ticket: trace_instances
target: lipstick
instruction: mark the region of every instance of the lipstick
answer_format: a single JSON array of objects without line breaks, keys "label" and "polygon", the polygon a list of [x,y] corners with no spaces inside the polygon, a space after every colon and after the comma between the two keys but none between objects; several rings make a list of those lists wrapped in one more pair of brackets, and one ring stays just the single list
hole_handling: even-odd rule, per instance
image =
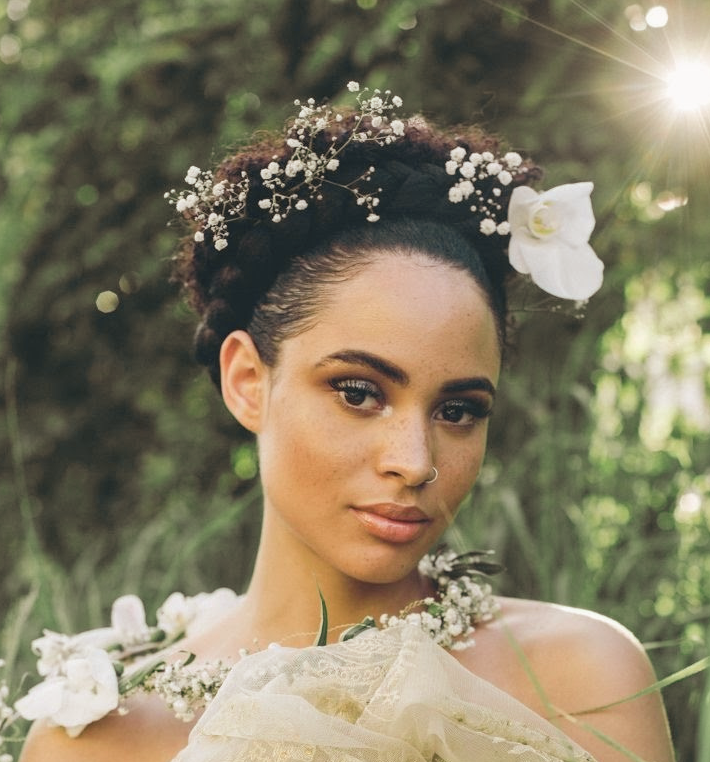
[{"label": "lipstick", "polygon": [[355,516],[369,534],[387,542],[400,544],[411,542],[419,538],[426,530],[430,522],[429,517],[416,506],[407,506],[390,503],[379,503],[365,506],[353,506],[352,509]]}]

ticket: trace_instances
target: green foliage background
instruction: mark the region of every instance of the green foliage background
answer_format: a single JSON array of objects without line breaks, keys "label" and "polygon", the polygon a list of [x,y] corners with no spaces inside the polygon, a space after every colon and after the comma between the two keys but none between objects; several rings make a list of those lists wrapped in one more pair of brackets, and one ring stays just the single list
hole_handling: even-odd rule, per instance
[{"label": "green foliage background", "polygon": [[[444,123],[476,121],[505,135],[511,147],[531,154],[547,166],[546,185],[592,178],[596,183],[597,249],[608,265],[605,287],[587,307],[585,320],[530,308],[517,314],[518,331],[492,430],[488,463],[452,538],[463,546],[493,546],[508,568],[499,590],[594,609],[626,623],[645,643],[660,675],[670,674],[705,655],[710,610],[709,281],[706,171],[710,166],[706,113],[675,116],[662,98],[658,76],[680,49],[703,50],[710,12],[704,0],[670,1],[668,29],[632,32],[623,5],[613,0],[513,0],[500,4],[481,0],[119,0],[105,5],[75,0],[8,0],[0,10],[0,351],[3,361],[0,485],[2,652],[14,677],[32,666],[27,642],[44,626],[69,631],[102,624],[116,595],[138,591],[152,610],[175,588],[190,593],[227,584],[239,590],[246,583],[260,524],[253,449],[190,358],[193,320],[166,279],[178,232],[168,227],[163,191],[180,184],[189,164],[204,166],[261,127],[279,127],[293,97],[341,97],[347,79],[390,88],[404,98],[406,111],[420,110]],[[670,687],[665,693],[680,760],[710,759],[708,695],[699,674]],[[96,298],[104,291],[114,291],[119,306],[107,314],[96,309]]]}]

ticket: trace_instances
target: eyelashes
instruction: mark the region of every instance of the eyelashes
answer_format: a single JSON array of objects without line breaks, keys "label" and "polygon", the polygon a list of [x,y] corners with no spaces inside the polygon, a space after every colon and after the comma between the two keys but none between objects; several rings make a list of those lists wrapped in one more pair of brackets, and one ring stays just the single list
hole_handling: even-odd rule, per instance
[{"label": "eyelashes", "polygon": [[449,423],[460,424],[472,423],[478,420],[486,419],[492,415],[492,407],[484,402],[473,399],[466,398],[447,401],[441,404],[434,416]]},{"label": "eyelashes", "polygon": [[[337,393],[340,404],[345,408],[352,411],[375,412],[385,409],[385,401],[384,396],[377,385],[365,379],[353,378],[331,379],[328,384]],[[471,426],[476,422],[488,418],[492,413],[492,405],[488,402],[480,399],[463,397],[447,400],[439,404],[434,412],[434,419],[458,426]]]},{"label": "eyelashes", "polygon": [[342,403],[348,407],[369,410],[376,410],[384,407],[384,400],[382,394],[376,385],[363,379],[347,378],[349,379],[333,379],[329,383],[332,389],[337,392]]}]

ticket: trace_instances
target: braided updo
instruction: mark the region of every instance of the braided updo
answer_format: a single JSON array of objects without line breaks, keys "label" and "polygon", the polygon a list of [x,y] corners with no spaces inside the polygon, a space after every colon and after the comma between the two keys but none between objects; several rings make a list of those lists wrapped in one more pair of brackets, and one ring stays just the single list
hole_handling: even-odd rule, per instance
[{"label": "braided updo", "polygon": [[[495,317],[501,346],[504,342],[506,318],[505,280],[511,269],[505,252],[507,237],[480,233],[481,216],[471,212],[469,203],[450,203],[448,193],[453,181],[444,168],[452,149],[459,145],[468,152],[497,152],[498,142],[475,127],[449,133],[435,129],[419,117],[409,120],[399,138],[383,145],[347,140],[357,119],[352,113],[316,135],[315,150],[325,151],[329,145],[342,145],[338,166],[305,209],[293,210],[276,223],[257,203],[265,197],[261,170],[273,160],[283,165],[291,153],[282,134],[268,138],[226,159],[215,172],[215,181],[238,182],[247,176],[250,188],[243,217],[227,222],[227,246],[218,252],[209,230],[202,241],[186,238],[175,260],[175,275],[201,319],[195,338],[195,354],[219,388],[220,380],[219,355],[222,342],[233,330],[244,329],[251,335],[266,365],[276,365],[280,342],[312,326],[333,285],[356,274],[385,250],[402,255],[419,253],[469,273],[480,286]],[[367,210],[357,203],[346,186],[364,176],[379,200],[377,222],[366,222]],[[539,169],[525,165],[496,199],[504,210],[514,187],[539,179]]]}]

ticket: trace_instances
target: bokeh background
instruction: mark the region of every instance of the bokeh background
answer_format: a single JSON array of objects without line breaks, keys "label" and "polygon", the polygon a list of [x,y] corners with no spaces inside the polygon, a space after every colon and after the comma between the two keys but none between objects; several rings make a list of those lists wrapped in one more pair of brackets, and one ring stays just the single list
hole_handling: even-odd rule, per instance
[{"label": "bokeh background", "polygon": [[[500,592],[591,608],[624,622],[645,644],[660,676],[671,675],[706,656],[710,601],[710,298],[710,190],[710,73],[689,68],[669,84],[669,77],[685,60],[710,65],[710,4],[703,0],[628,3],[616,0],[279,0],[3,0],[0,4],[0,560],[0,652],[7,659],[6,676],[15,681],[33,666],[28,642],[45,627],[71,632],[104,623],[116,595],[138,591],[152,611],[171,592],[245,586],[259,530],[259,499],[253,446],[223,409],[215,392],[191,359],[192,318],[167,276],[180,229],[171,226],[163,191],[181,186],[188,165],[205,167],[260,128],[279,128],[294,97],[345,99],[344,84],[351,79],[401,94],[407,114],[417,110],[442,123],[478,122],[547,167],[544,186],[593,178],[598,224],[593,243],[608,268],[605,284],[582,318],[529,303],[515,314],[517,330],[492,428],[488,463],[451,539],[462,547],[493,547],[508,569],[496,585]],[[664,690],[680,761],[710,759],[710,713],[704,673],[696,673]]]}]

